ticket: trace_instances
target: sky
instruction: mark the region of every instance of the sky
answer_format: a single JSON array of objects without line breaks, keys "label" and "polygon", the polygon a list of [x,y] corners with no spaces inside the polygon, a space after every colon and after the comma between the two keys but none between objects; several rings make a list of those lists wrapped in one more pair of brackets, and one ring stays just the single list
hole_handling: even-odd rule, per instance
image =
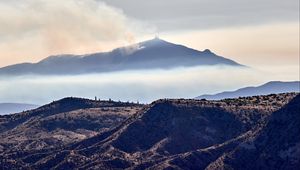
[{"label": "sky", "polygon": [[108,51],[118,47],[127,45],[150,39],[157,35],[162,39],[199,50],[209,49],[215,53],[242,64],[249,66],[249,69],[240,69],[213,67],[181,68],[169,70],[159,70],[131,72],[121,72],[105,74],[78,76],[53,76],[47,77],[39,76],[9,77],[0,75],[0,102],[14,102],[44,104],[53,100],[68,96],[74,96],[91,98],[97,97],[108,99],[148,102],[161,98],[176,98],[181,97],[190,98],[209,93],[215,93],[247,86],[256,86],[272,80],[291,81],[300,79],[299,66],[299,0],[242,0],[153,0],[149,1],[131,0],[12,0],[0,0],[0,67],[23,62],[37,62],[51,55],[62,54],[81,54]]},{"label": "sky", "polygon": [[162,39],[192,47],[199,50],[210,49],[220,55],[233,59],[246,65],[293,65],[299,60],[299,0],[284,1],[280,0],[217,0],[163,0],[155,0],[143,2],[136,0],[81,0],[12,0],[8,1],[0,0],[0,67],[21,62],[36,62],[50,55],[66,53],[81,54],[110,50],[117,47],[126,45],[152,38],[155,34],[159,34]]}]

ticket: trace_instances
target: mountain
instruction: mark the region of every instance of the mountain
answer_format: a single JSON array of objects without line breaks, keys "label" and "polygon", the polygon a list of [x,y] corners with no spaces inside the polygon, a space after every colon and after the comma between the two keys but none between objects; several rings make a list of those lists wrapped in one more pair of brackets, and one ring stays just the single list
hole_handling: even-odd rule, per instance
[{"label": "mountain", "polygon": [[177,67],[185,67],[207,65],[218,65],[243,66],[231,60],[224,58],[213,53],[209,50],[199,51],[180,45],[174,44],[157,38],[129,46],[116,49],[110,52],[98,53],[82,55],[63,55],[51,56],[37,63],[25,63],[8,66],[0,68],[0,74],[18,75],[27,74],[56,74],[60,75],[69,74],[80,74],[89,73],[108,72],[125,70],[148,69],[167,69]]},{"label": "mountain", "polygon": [[17,113],[23,111],[30,110],[38,107],[40,106],[32,104],[18,103],[0,103],[0,115],[15,113]]},{"label": "mountain", "polygon": [[250,96],[261,95],[274,94],[281,93],[296,92],[300,92],[300,82],[298,81],[286,82],[276,81],[272,81],[267,83],[260,86],[254,87],[247,87],[239,89],[235,91],[230,91],[219,93],[212,95],[202,95],[195,98],[198,99],[217,100],[228,98],[233,98]]},{"label": "mountain", "polygon": [[[8,139],[1,142],[0,163],[3,169],[206,169],[239,169],[245,164],[245,169],[264,167],[271,161],[278,160],[277,166],[270,166],[274,169],[295,169],[299,163],[298,149],[299,138],[295,135],[299,133],[299,103],[300,95],[296,93],[275,94],[214,101],[187,99],[160,99],[148,105],[127,105],[131,103],[120,103],[109,101],[102,102],[80,99],[64,99],[46,106],[38,112],[27,113],[25,117],[18,114],[14,117],[9,117],[2,129],[1,138]],[[128,107],[121,112],[131,108],[136,108],[128,117],[110,126],[106,126],[105,130],[99,128],[103,122],[99,121],[94,130],[95,134],[84,138],[72,138],[68,142],[48,145],[52,147],[31,147],[27,145],[20,147],[18,143],[10,144],[11,140],[15,139],[20,141],[42,131],[51,135],[51,129],[56,128],[56,131],[70,129],[75,133],[80,129],[89,129],[78,120],[91,121],[103,120],[100,116],[87,120],[85,114],[90,112],[91,107],[96,108],[108,105],[112,107]],[[40,125],[50,123],[57,119],[40,120],[51,115],[55,115],[65,123],[55,124],[49,127]],[[74,114],[71,110],[80,108],[83,114]],[[23,123],[16,124],[12,127],[7,127],[12,122],[20,122],[20,118]],[[40,135],[36,135],[31,142],[38,141]],[[27,124],[26,133],[22,133],[24,124]],[[258,153],[259,156],[257,160],[252,156]],[[60,111],[66,112],[66,116],[60,115]],[[246,149],[245,152],[239,152],[239,148]],[[72,118],[66,118],[69,113]],[[254,147],[259,149],[252,152]],[[71,137],[76,135],[69,133]],[[13,133],[14,129],[19,132]],[[286,129],[292,133],[287,133]],[[57,134],[52,137],[60,136]],[[91,123],[92,128],[94,123]]]}]

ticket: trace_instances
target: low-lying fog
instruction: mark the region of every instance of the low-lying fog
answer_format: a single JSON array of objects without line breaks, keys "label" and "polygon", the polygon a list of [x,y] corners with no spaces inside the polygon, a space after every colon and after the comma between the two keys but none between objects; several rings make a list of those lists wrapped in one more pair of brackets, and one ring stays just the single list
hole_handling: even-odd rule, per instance
[{"label": "low-lying fog", "polygon": [[[255,86],[260,85],[272,80],[292,81],[299,80],[299,75],[292,73],[297,73],[298,67],[292,68],[283,68],[279,69],[275,67],[262,70],[247,68],[238,68],[219,66],[202,67],[184,68],[179,68],[168,70],[148,70],[128,71],[108,73],[70,76],[44,76],[40,75],[22,76],[0,76],[0,102],[15,102],[26,103],[43,104],[69,96],[83,97],[92,99],[96,96],[101,99],[109,99],[125,101],[138,101],[144,103],[148,103],[160,98],[193,98],[200,95],[210,93],[216,93],[224,91],[233,90],[247,86]],[[265,70],[272,70],[271,72]]]}]

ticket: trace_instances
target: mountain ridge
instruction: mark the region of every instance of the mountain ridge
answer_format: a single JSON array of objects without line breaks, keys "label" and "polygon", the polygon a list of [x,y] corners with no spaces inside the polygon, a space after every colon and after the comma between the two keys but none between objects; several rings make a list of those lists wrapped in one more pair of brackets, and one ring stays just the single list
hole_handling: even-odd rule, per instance
[{"label": "mountain ridge", "polygon": [[271,81],[258,86],[250,86],[242,88],[232,91],[225,91],[223,92],[210,95],[207,94],[196,97],[196,99],[218,100],[224,99],[227,98],[232,98],[243,97],[259,95],[264,95],[280,93],[293,92],[300,92],[300,81],[290,81],[286,82],[282,81]]},{"label": "mountain ridge", "polygon": [[117,48],[109,52],[104,52],[81,55],[74,55],[70,54],[50,56],[36,63],[21,63],[0,68],[0,74],[18,75],[29,74],[40,74],[44,75],[51,74],[57,75],[72,74],[76,74],[95,73],[128,70],[150,69],[154,69],[158,68],[165,69],[173,68],[182,66],[187,67],[207,65],[224,65],[240,67],[244,67],[243,65],[239,64],[234,61],[217,55],[208,50],[200,51],[181,45],[172,43],[157,38],[124,47]]}]

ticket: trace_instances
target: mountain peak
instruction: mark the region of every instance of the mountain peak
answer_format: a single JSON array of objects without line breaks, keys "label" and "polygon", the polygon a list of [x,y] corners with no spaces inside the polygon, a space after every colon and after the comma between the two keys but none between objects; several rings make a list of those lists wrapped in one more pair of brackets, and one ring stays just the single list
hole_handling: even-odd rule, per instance
[{"label": "mountain peak", "polygon": [[210,49],[206,49],[202,52],[205,54],[214,54]]},{"label": "mountain peak", "polygon": [[207,52],[211,53],[212,52],[208,49],[206,49],[202,52]]},{"label": "mountain peak", "polygon": [[152,39],[144,41],[140,43],[139,44],[143,46],[149,47],[150,46],[162,46],[167,44],[170,45],[174,43],[171,43],[159,38],[160,37],[155,36],[157,37],[155,37]]}]

